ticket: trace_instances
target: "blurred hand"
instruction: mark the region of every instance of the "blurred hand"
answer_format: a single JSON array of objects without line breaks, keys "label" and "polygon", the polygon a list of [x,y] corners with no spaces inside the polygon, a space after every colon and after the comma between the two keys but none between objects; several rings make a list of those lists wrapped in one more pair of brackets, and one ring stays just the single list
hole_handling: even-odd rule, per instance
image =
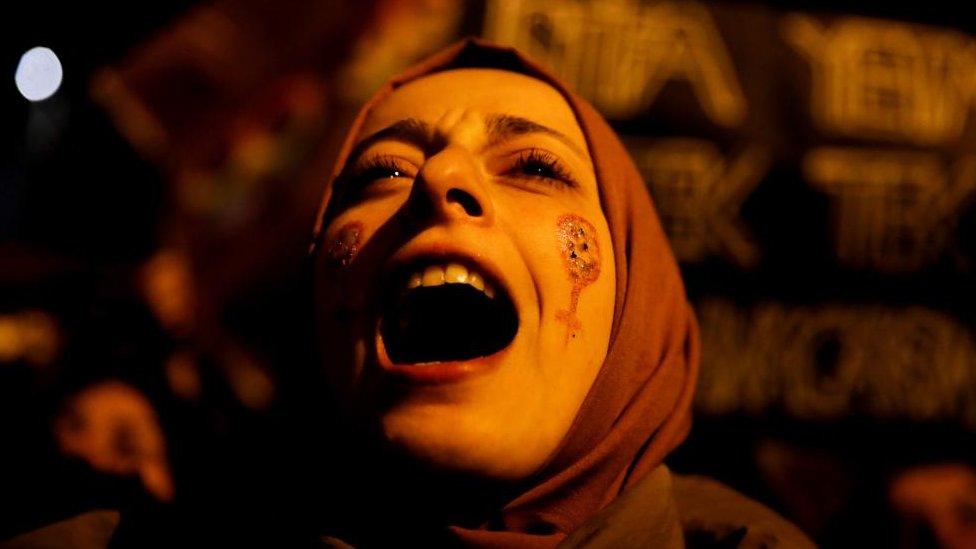
[{"label": "blurred hand", "polygon": [[[976,468],[960,463],[948,463],[916,466],[903,471],[892,480],[889,486],[889,501],[905,523],[905,529],[910,533],[924,531],[937,542],[939,547],[950,549],[976,549]],[[912,540],[907,546],[922,545],[916,540]]]},{"label": "blurred hand", "polygon": [[66,410],[56,422],[54,432],[61,449],[67,455],[81,458],[98,471],[118,475],[138,475],[145,489],[153,496],[162,501],[171,501],[174,489],[165,449],[165,442],[155,413],[149,401],[141,392],[122,382],[109,380],[85,388],[69,401]]}]

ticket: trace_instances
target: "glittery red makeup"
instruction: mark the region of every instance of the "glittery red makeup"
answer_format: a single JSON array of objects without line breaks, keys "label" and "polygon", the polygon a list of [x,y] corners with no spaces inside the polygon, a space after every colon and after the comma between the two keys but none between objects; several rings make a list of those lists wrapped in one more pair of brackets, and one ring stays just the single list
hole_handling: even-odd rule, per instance
[{"label": "glittery red makeup", "polygon": [[363,224],[355,221],[343,225],[335,234],[331,239],[327,253],[331,265],[336,268],[348,266],[357,254],[359,250],[360,241],[363,230]]},{"label": "glittery red makeup", "polygon": [[600,258],[599,247],[596,240],[596,230],[592,224],[578,215],[567,214],[560,217],[557,223],[557,239],[564,267],[572,283],[569,309],[557,311],[557,319],[567,323],[566,341],[575,337],[582,327],[581,321],[577,316],[579,296],[583,288],[596,280],[600,272]]}]

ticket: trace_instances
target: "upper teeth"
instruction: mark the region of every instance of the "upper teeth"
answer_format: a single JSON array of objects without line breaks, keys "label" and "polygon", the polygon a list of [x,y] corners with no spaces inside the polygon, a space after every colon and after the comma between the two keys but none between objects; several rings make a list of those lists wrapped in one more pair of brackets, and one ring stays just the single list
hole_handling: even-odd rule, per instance
[{"label": "upper teeth", "polygon": [[422,270],[414,272],[409,278],[407,285],[407,290],[423,286],[438,286],[444,284],[467,284],[483,292],[490,298],[495,297],[495,290],[491,284],[486,281],[483,275],[460,264],[451,262],[447,264],[431,265]]}]

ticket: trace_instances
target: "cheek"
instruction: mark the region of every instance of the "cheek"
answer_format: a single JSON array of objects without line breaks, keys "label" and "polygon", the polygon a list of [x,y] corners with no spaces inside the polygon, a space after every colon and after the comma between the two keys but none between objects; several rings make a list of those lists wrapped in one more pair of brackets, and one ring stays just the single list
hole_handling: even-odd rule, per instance
[{"label": "cheek", "polygon": [[360,279],[354,272],[362,261],[360,254],[371,236],[362,220],[345,218],[334,223],[324,235],[319,262],[320,273],[316,278],[316,307],[318,340],[326,371],[334,389],[344,394],[354,381],[360,359],[357,345],[361,326],[358,321],[361,317],[360,296],[363,290],[357,283]]},{"label": "cheek", "polygon": [[330,267],[335,268],[343,268],[348,266],[359,252],[362,241],[364,231],[363,224],[358,221],[352,221],[343,225],[334,232],[329,234],[326,240],[328,244],[325,251],[326,259]]}]

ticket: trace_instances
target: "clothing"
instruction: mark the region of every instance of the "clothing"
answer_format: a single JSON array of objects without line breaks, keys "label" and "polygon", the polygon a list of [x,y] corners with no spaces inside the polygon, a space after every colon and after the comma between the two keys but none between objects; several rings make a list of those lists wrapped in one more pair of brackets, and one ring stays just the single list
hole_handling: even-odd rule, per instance
[{"label": "clothing", "polygon": [[[711,479],[671,474],[665,466],[659,466],[571,534],[559,545],[559,549],[652,547],[662,549],[686,547],[699,548],[719,547],[748,549],[769,548],[786,548],[805,549],[815,547],[801,531],[771,510]],[[37,530],[0,543],[1,549],[57,547],[75,549],[105,549],[118,525],[119,513],[111,511],[93,511]],[[338,539],[326,537],[321,540],[321,546],[336,549],[349,549],[353,547]]]},{"label": "clothing", "polygon": [[[357,115],[336,163],[332,182],[341,174],[369,111],[401,85],[429,74],[454,68],[480,67],[513,71],[542,80],[560,92],[574,112],[587,141],[615,254],[616,286],[613,320],[607,357],[564,440],[551,459],[517,496],[508,500],[476,526],[448,525],[450,536],[462,545],[476,547],[518,546],[525,547],[553,547],[661,464],[665,456],[684,439],[690,427],[690,411],[698,364],[698,336],[695,318],[687,301],[679,271],[645,185],[622,143],[597,110],[549,73],[511,48],[498,47],[477,39],[467,39],[409,69],[382,87]],[[331,183],[325,190],[313,241],[317,242],[333,213]]]},{"label": "clothing", "polygon": [[789,548],[804,549],[814,547],[813,543],[797,528],[768,508],[711,479],[698,476],[671,475],[666,466],[659,466],[622,494],[610,505],[573,532],[559,545],[559,549],[611,547],[700,548],[725,547],[750,548]]}]

